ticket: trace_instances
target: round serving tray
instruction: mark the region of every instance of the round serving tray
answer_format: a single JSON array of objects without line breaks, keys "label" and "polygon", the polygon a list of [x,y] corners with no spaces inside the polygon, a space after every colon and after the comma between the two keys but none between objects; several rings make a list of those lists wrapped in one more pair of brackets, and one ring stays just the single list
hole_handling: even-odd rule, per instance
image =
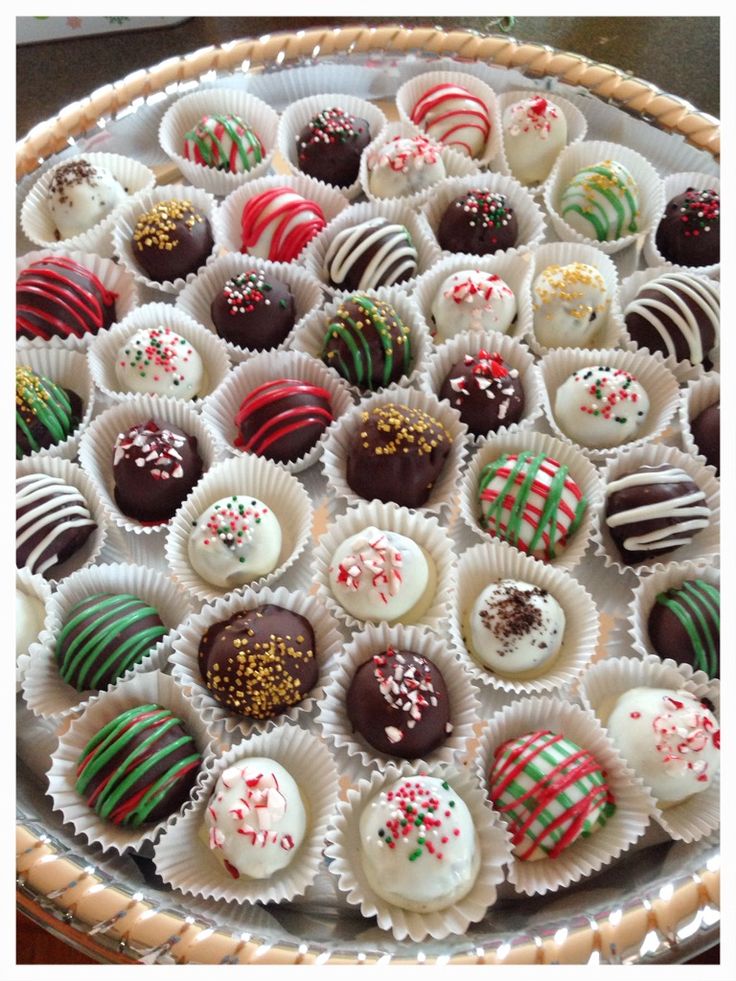
[{"label": "round serving tray", "polygon": [[[718,941],[720,848],[716,835],[688,847],[653,830],[613,865],[578,886],[547,897],[520,900],[504,889],[485,919],[462,936],[418,944],[398,942],[338,900],[330,875],[323,871],[303,901],[276,907],[245,907],[190,899],[163,887],[147,857],[111,858],[75,839],[51,810],[39,764],[53,750],[58,732],[34,718],[18,700],[18,814],[16,842],[19,909],[96,960],[118,963],[437,963],[441,964],[682,962]],[[459,31],[383,26],[304,31],[210,47],[139,72],[100,90],[36,127],[15,147],[19,202],[51,155],[90,150],[117,137],[130,155],[143,157],[165,183],[170,173],[154,138],[158,121],[173,97],[200,86],[216,85],[227,76],[242,83],[245,75],[256,95],[267,89],[277,110],[289,103],[289,73],[334,70],[349,89],[384,106],[411,71],[425,64],[482,72],[499,91],[532,85],[583,101],[603,126],[609,116],[620,143],[646,144],[663,170],[671,148],[686,165],[678,168],[716,174],[720,147],[720,122],[684,102],[614,68],[541,45]],[[594,595],[603,610],[605,651],[615,651],[623,636],[617,615],[623,595],[614,575],[601,575]],[[303,477],[316,500],[324,495],[325,483],[309,472]],[[31,251],[20,231],[19,252]],[[663,131],[650,144],[651,126]],[[578,573],[591,588],[584,566]]]}]

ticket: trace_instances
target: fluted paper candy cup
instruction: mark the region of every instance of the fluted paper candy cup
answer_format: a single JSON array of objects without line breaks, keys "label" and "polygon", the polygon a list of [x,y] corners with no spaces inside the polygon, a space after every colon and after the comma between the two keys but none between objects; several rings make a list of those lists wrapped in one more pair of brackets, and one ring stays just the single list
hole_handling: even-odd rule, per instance
[{"label": "fluted paper candy cup", "polygon": [[[671,174],[664,179],[664,205],[662,213],[654,224],[644,246],[644,257],[648,266],[657,267],[665,266],[682,269],[720,279],[720,261],[709,265],[693,266],[679,266],[664,257],[657,246],[656,239],[659,222],[663,216],[667,204],[675,197],[692,188],[699,191],[716,190],[720,196],[720,180],[716,176],[695,172],[680,172]],[[704,234],[720,235],[720,216],[716,228]]]},{"label": "fluted paper candy cup", "polygon": [[653,798],[625,763],[592,712],[564,700],[547,696],[536,696],[514,702],[493,716],[481,737],[477,761],[478,772],[485,794],[491,794],[490,774],[494,765],[494,754],[505,742],[539,731],[546,731],[565,737],[589,753],[603,770],[615,804],[615,810],[603,825],[588,837],[579,837],[554,857],[548,856],[533,861],[515,857],[509,867],[509,879],[517,892],[531,896],[548,894],[582,880],[608,865],[631,847],[646,832],[654,806]]},{"label": "fluted paper candy cup", "polygon": [[679,415],[680,428],[684,449],[702,463],[706,470],[713,471],[718,478],[720,474],[713,465],[709,464],[704,454],[695,441],[692,430],[692,423],[702,411],[713,405],[720,402],[720,374],[716,372],[711,372],[699,379],[690,381],[680,394]]},{"label": "fluted paper candy cup", "polygon": [[[384,771],[376,771],[348,791],[346,800],[339,802],[336,815],[327,833],[327,847],[325,851],[329,872],[336,877],[337,887],[351,906],[357,906],[364,917],[376,916],[379,928],[391,931],[397,940],[409,939],[419,942],[429,937],[436,939],[465,933],[471,923],[479,922],[497,899],[497,889],[504,879],[503,867],[511,860],[507,834],[485,802],[483,793],[471,773],[452,765],[417,763],[390,764]],[[467,807],[476,832],[480,866],[472,887],[464,897],[438,911],[423,913],[406,910],[386,901],[372,889],[361,861],[362,850],[359,826],[361,813],[373,798],[400,778],[426,776],[447,782],[450,788]],[[429,850],[422,853],[419,861],[431,862]],[[410,860],[397,852],[399,862]],[[426,875],[433,875],[430,867]]]},{"label": "fluted paper candy cup", "polygon": [[16,596],[20,591],[40,603],[44,610],[41,628],[31,641],[27,648],[22,649],[18,647],[18,635],[20,625],[16,599],[16,692],[20,691],[30,663],[33,658],[52,638],[49,617],[49,610],[52,593],[51,585],[41,576],[32,573],[26,568],[16,569],[15,580]]}]

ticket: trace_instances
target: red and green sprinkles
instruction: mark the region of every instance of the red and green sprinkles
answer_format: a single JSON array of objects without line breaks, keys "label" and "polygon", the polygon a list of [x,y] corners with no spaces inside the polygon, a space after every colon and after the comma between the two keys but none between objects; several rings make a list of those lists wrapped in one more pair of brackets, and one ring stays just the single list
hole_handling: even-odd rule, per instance
[{"label": "red and green sprinkles", "polygon": [[444,780],[440,786],[448,794],[444,800],[418,778],[402,781],[395,789],[382,792],[379,798],[393,808],[391,815],[377,833],[382,843],[392,850],[403,844],[413,846],[406,856],[408,861],[414,862],[424,856],[430,856],[439,861],[445,857],[442,846],[461,835],[461,829],[453,820],[453,810],[456,804],[450,785]]},{"label": "red and green sprinkles", "polygon": [[506,195],[488,190],[470,190],[457,202],[456,207],[460,208],[467,214],[470,227],[480,226],[482,229],[507,227],[515,211],[508,205]]},{"label": "red and green sprinkles", "polygon": [[[221,289],[227,305],[229,314],[233,316],[250,313],[261,305],[270,306],[272,302],[269,294],[273,291],[273,287],[268,282],[263,274],[257,270],[247,270],[227,280]],[[288,305],[288,301],[283,298],[278,301],[279,307],[284,308]]]},{"label": "red and green sprinkles", "polygon": [[141,378],[151,378],[153,382],[158,382],[168,376],[173,376],[170,380],[172,385],[177,388],[187,377],[181,370],[181,365],[187,364],[194,352],[190,342],[169,328],[162,326],[148,329],[135,335],[124,348],[119,362],[120,368],[130,368]]},{"label": "red and green sprinkles", "polygon": [[594,367],[579,372],[573,376],[576,382],[589,382],[583,391],[593,399],[593,404],[587,403],[578,406],[580,412],[595,417],[618,424],[625,425],[630,421],[626,415],[618,414],[616,410],[622,405],[630,404],[635,405],[640,401],[637,380],[634,376],[622,369],[615,369],[608,367]]},{"label": "red and green sprinkles", "polygon": [[300,134],[296,136],[298,159],[303,163],[306,159],[304,148],[318,144],[327,146],[346,143],[355,140],[358,135],[362,134],[363,128],[358,126],[356,118],[339,107],[331,107],[323,110],[313,117],[308,124],[308,135]]},{"label": "red and green sprinkles", "polygon": [[679,219],[683,236],[696,238],[714,231],[719,234],[720,202],[720,195],[718,191],[711,189],[699,191],[689,186],[684,194],[684,199],[678,209]]},{"label": "red and green sprinkles", "polygon": [[[210,536],[201,540],[204,547],[218,546],[223,547],[229,552],[236,553],[248,547],[253,541],[255,528],[270,511],[258,501],[243,499],[234,494],[227,504],[215,504],[205,523]],[[240,555],[237,560],[243,565],[246,561],[246,556]],[[198,524],[194,520],[193,527]]]}]

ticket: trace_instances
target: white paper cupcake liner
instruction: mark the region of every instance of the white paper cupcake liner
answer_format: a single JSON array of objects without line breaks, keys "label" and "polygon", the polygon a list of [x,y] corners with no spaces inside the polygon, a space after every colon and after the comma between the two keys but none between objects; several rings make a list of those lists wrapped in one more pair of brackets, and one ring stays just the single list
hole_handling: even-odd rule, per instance
[{"label": "white paper cupcake liner", "polygon": [[647,266],[681,268],[694,273],[710,276],[716,279],[720,279],[720,262],[703,266],[678,266],[665,258],[658,249],[656,242],[656,236],[660,219],[662,218],[667,204],[675,197],[692,187],[698,190],[714,189],[720,193],[720,178],[703,173],[693,172],[670,173],[664,180],[664,202],[662,212],[657,218],[644,245],[644,256]]},{"label": "white paper cupcake liner", "polygon": [[[338,777],[334,762],[326,748],[314,735],[289,724],[267,734],[255,735],[239,743],[211,761],[201,795],[193,808],[162,835],[154,848],[154,862],[158,873],[166,883],[186,894],[239,903],[278,903],[291,900],[303,894],[314,880],[320,868],[325,833],[337,801]],[[292,775],[300,790],[307,816],[307,832],[291,863],[265,880],[253,879],[243,875],[237,879],[232,878],[209,847],[203,830],[205,810],[220,775],[229,767],[241,760],[255,757],[274,759]]]},{"label": "white paper cupcake liner", "polygon": [[[186,181],[215,195],[225,196],[243,184],[268,173],[274,155],[279,118],[277,113],[267,104],[253,95],[238,89],[214,88],[190,93],[176,100],[163,116],[159,130],[159,143],[164,152],[176,165]],[[236,115],[256,133],[265,151],[263,159],[250,170],[243,173],[233,173],[204,165],[188,159],[183,154],[186,133],[195,128],[204,115]]]},{"label": "white paper cupcake liner", "polygon": [[110,402],[115,403],[129,401],[136,393],[122,390],[115,371],[115,361],[119,350],[134,334],[143,329],[165,327],[184,337],[201,357],[204,369],[202,382],[197,398],[183,400],[193,408],[201,407],[229,374],[231,365],[225,342],[209,332],[182,310],[167,303],[155,302],[141,306],[110,330],[97,336],[90,346],[87,357],[94,382]]},{"label": "white paper cupcake liner", "polygon": [[711,372],[697,380],[688,382],[687,387],[680,392],[679,414],[680,432],[685,450],[703,464],[704,468],[718,476],[715,467],[707,463],[706,458],[697,445],[693,437],[691,426],[692,421],[703,411],[710,406],[720,401],[720,374],[716,372]]},{"label": "white paper cupcake liner", "polygon": [[60,249],[75,250],[104,257],[113,257],[112,233],[121,205],[113,209],[106,217],[84,232],[60,240],[56,240],[56,225],[48,207],[48,193],[56,170],[76,160],[83,160],[106,171],[116,178],[129,197],[151,189],[155,185],[156,176],[148,167],[134,159],[117,154],[92,152],[66,158],[58,165],[48,169],[33,186],[23,202],[20,218],[22,230],[34,244],[44,249],[55,250]]},{"label": "white paper cupcake liner", "polygon": [[[712,561],[718,556],[720,547],[720,483],[715,476],[690,456],[673,447],[662,444],[646,444],[620,453],[608,460],[601,473],[604,489],[604,496],[598,520],[592,534],[596,556],[602,556],[606,566],[616,568],[620,574],[633,573],[637,575],[656,572],[674,563],[702,559]],[[696,532],[690,544],[680,546],[675,550],[634,565],[624,563],[612,538],[605,519],[605,488],[613,481],[644,466],[653,466],[669,465],[685,471],[705,495],[704,505],[711,509],[708,527]]]},{"label": "white paper cupcake liner", "polygon": [[78,490],[85,500],[91,516],[97,527],[89,536],[83,546],[79,549],[50,575],[43,578],[54,585],[77,571],[90,566],[97,561],[108,537],[109,521],[102,500],[94,482],[84,469],[76,463],[61,458],[45,457],[37,459],[25,459],[16,464],[15,476],[18,478],[32,474],[41,473],[58,478]]},{"label": "white paper cupcake liner", "polygon": [[[139,300],[138,287],[132,274],[112,260],[95,255],[63,249],[55,249],[27,253],[16,260],[16,279],[32,264],[50,256],[70,258],[82,265],[101,281],[106,290],[116,294],[115,303],[115,322],[120,321],[137,307]],[[24,337],[16,337],[16,350],[19,358],[27,349],[43,350],[47,348],[57,348],[74,351],[86,351],[95,335],[87,334],[80,338],[69,336],[65,338],[55,336],[47,340],[37,337],[30,340]]]},{"label": "white paper cupcake liner", "polygon": [[[598,461],[614,456],[622,451],[663,439],[671,427],[679,402],[680,392],[676,378],[665,366],[661,356],[621,350],[560,349],[544,355],[539,366],[542,383],[542,402],[546,418],[554,434],[561,440],[574,446],[591,460]],[[603,366],[626,371],[635,377],[649,398],[649,410],[638,431],[636,437],[617,447],[598,449],[585,446],[577,442],[566,434],[555,415],[554,404],[558,389],[574,373],[594,366]]]},{"label": "white paper cupcake liner", "polygon": [[[576,682],[589,665],[596,651],[600,633],[598,610],[592,598],[580,582],[565,571],[528,557],[503,541],[495,541],[475,546],[461,556],[456,570],[452,611],[449,623],[450,639],[465,669],[479,685],[492,687],[505,693],[521,695],[549,693],[566,698]],[[467,621],[474,604],[481,593],[490,583],[506,579],[517,580],[546,590],[561,606],[566,617],[561,649],[549,666],[543,667],[534,677],[521,679],[498,675],[478,661],[470,649]]]},{"label": "white paper cupcake liner", "polygon": [[625,327],[619,301],[619,285],[617,268],[612,259],[596,246],[573,242],[553,242],[541,244],[534,254],[534,265],[530,281],[530,301],[532,308],[532,325],[528,335],[525,339],[534,353],[540,357],[559,348],[551,348],[541,344],[537,339],[534,327],[534,304],[535,298],[533,287],[538,276],[550,265],[564,266],[577,262],[589,265],[598,270],[606,285],[608,297],[606,309],[598,318],[599,325],[591,343],[591,347],[610,349],[619,347],[625,334]]},{"label": "white paper cupcake liner", "polygon": [[[508,367],[517,370],[524,395],[524,407],[521,419],[508,425],[500,425],[495,433],[502,434],[531,429],[542,414],[542,394],[540,377],[532,355],[526,346],[513,337],[494,332],[470,331],[461,334],[443,343],[435,349],[420,380],[422,389],[439,397],[439,392],[445,379],[453,365],[463,360],[465,355],[477,356],[481,350],[499,354]],[[484,437],[478,437],[468,431],[467,438],[471,444],[477,445]],[[454,408],[458,408],[451,399],[449,404]]]},{"label": "white paper cupcake liner", "polygon": [[[27,672],[23,687],[24,701],[36,717],[61,719],[79,711],[124,680],[144,672],[163,669],[166,662],[166,639],[191,611],[191,597],[172,582],[166,575],[144,567],[130,564],[116,565],[107,564],[84,569],[65,580],[52,598],[49,607],[49,628],[51,635],[41,650],[36,652]],[[158,641],[143,658],[114,682],[101,689],[78,690],[60,677],[56,653],[56,640],[73,606],[95,593],[128,593],[138,597],[157,611],[168,632]]]},{"label": "white paper cupcake liner", "polygon": [[[386,127],[386,118],[379,106],[354,95],[346,94],[325,93],[305,96],[289,104],[281,116],[277,136],[277,145],[290,173],[297,176],[304,173],[298,165],[297,148],[297,138],[303,129],[313,118],[326,109],[339,108],[355,117],[364,119],[369,125],[371,143],[382,136]],[[351,200],[361,193],[361,185],[357,178],[348,186],[329,185],[337,188],[341,193]],[[329,147],[325,147],[325,152],[330,153]]]},{"label": "white paper cupcake liner", "polygon": [[628,767],[592,713],[566,701],[545,696],[537,696],[515,702],[493,717],[482,735],[478,756],[478,768],[484,791],[488,794],[488,781],[494,758],[494,750],[509,740],[540,730],[546,730],[563,735],[590,753],[603,769],[617,808],[605,824],[587,838],[580,837],[555,858],[547,857],[532,862],[514,858],[509,868],[508,877],[517,892],[528,895],[544,895],[578,882],[611,863],[632,846],[646,832],[654,804],[653,799]]},{"label": "white paper cupcake liner", "polygon": [[[323,691],[334,669],[336,657],[341,653],[343,639],[332,617],[315,598],[300,590],[291,591],[282,586],[275,589],[264,588],[256,590],[245,588],[207,605],[187,618],[181,625],[173,639],[170,660],[173,677],[187,692],[193,704],[215,735],[229,739],[255,733],[264,733],[284,724],[304,717],[323,697]],[[280,606],[306,618],[312,626],[315,638],[315,658],[319,667],[319,674],[314,686],[303,700],[273,718],[257,719],[242,715],[225,705],[211,694],[200,673],[198,656],[200,641],[210,627],[228,619],[237,613],[255,609],[267,604]]]},{"label": "white paper cupcake liner", "polygon": [[[496,900],[498,887],[504,880],[503,866],[510,862],[508,835],[486,803],[477,781],[467,769],[441,764],[427,765],[420,761],[415,763],[391,764],[383,771],[376,771],[348,791],[346,799],[339,802],[336,815],[327,833],[328,844],[325,853],[330,873],[336,877],[337,887],[351,906],[358,906],[364,918],[376,916],[379,928],[391,931],[397,940],[409,939],[419,942],[429,937],[439,940],[451,935],[464,934],[472,923],[479,922]],[[371,888],[361,863],[359,823],[362,811],[372,798],[398,779],[420,774],[445,780],[468,807],[477,833],[480,856],[480,868],[473,886],[466,896],[447,908],[435,912],[423,913],[405,910],[387,902]]]},{"label": "white paper cupcake liner", "polygon": [[576,482],[587,502],[581,523],[564,549],[549,564],[569,571],[577,566],[587,550],[596,512],[602,500],[602,488],[596,467],[574,447],[544,433],[535,431],[517,431],[487,438],[479,442],[477,452],[464,473],[460,493],[460,514],[467,527],[477,539],[485,542],[497,539],[482,528],[479,522],[480,510],[478,496],[478,489],[481,472],[486,465],[507,453],[512,454],[528,451],[536,455],[542,453],[568,468],[570,477]]},{"label": "white paper cupcake liner", "polygon": [[[365,296],[382,301],[393,307],[403,324],[409,328],[411,359],[409,373],[387,386],[380,386],[377,391],[391,390],[415,384],[426,365],[426,361],[432,347],[427,326],[412,298],[397,287],[339,293],[322,307],[313,311],[293,334],[291,344],[293,348],[321,361],[326,328],[345,300],[353,296]],[[345,382],[356,399],[370,395],[371,391]],[[342,378],[336,370],[329,368],[329,372],[333,377]]]},{"label": "white paper cupcake liner", "polygon": [[38,459],[44,457],[58,457],[71,460],[75,458],[80,440],[92,417],[95,406],[95,389],[84,353],[58,348],[47,347],[42,349],[30,348],[19,351],[16,360],[16,366],[27,366],[35,373],[52,381],[63,388],[78,395],[82,402],[83,412],[79,424],[66,439],[49,447],[26,455],[23,459]]},{"label": "white paper cupcake liner", "polygon": [[[252,454],[218,463],[203,477],[177,512],[168,529],[165,548],[166,562],[174,579],[202,600],[209,601],[215,600],[233,591],[207,582],[192,569],[188,556],[188,540],[193,523],[217,500],[234,495],[248,495],[266,504],[278,519],[282,533],[282,545],[277,566],[273,571],[249,584],[253,588],[270,586],[294,568],[310,542],[313,516],[312,503],[303,485],[280,465]],[[308,585],[308,573],[294,578],[289,584],[293,589]]]},{"label": "white paper cupcake liner", "polygon": [[[196,711],[172,678],[155,671],[137,675],[121,683],[89,704],[81,716],[75,719],[60,738],[51,758],[51,766],[46,776],[53,810],[60,813],[65,824],[71,824],[75,834],[82,836],[86,842],[121,855],[128,851],[137,852],[188,811],[201,796],[210,742],[210,736]],[[203,760],[196,782],[186,803],[170,817],[142,829],[119,827],[98,817],[75,789],[78,761],[87,744],[97,732],[120,714],[137,705],[156,704],[168,709],[181,720],[186,730],[192,737]]]},{"label": "white paper cupcake liner", "polygon": [[403,762],[399,757],[387,755],[374,748],[353,728],[347,713],[346,700],[352,679],[359,666],[377,654],[391,648],[411,651],[429,659],[441,672],[447,687],[451,731],[441,745],[423,757],[423,761],[431,765],[438,763],[453,763],[475,733],[474,726],[479,720],[479,707],[475,691],[461,665],[442,638],[422,628],[399,624],[392,627],[384,623],[377,626],[371,625],[352,636],[350,643],[343,648],[319,707],[317,722],[329,742],[336,747],[345,749],[350,757],[358,758],[364,767],[384,769],[391,763],[397,765]]},{"label": "white paper cupcake liner", "polygon": [[214,196],[203,189],[182,184],[166,184],[141,193],[123,207],[117,215],[113,233],[114,254],[126,270],[133,276],[137,283],[154,290],[168,294],[178,294],[196,275],[199,269],[189,273],[186,277],[159,281],[149,278],[138,261],[132,243],[137,220],[159,203],[172,200],[187,201],[208,219],[214,243],[211,253],[202,261],[200,269],[210,264],[217,257],[221,243],[217,233],[217,219],[218,209]]},{"label": "white paper cupcake liner", "polygon": [[446,508],[451,506],[455,497],[465,454],[465,436],[468,428],[460,421],[459,414],[447,404],[427,393],[408,388],[399,388],[378,393],[364,399],[341,418],[326,440],[322,461],[322,467],[332,492],[337,498],[346,500],[350,506],[364,501],[347,483],[347,457],[361,423],[363,413],[391,404],[396,404],[425,412],[439,422],[446,430],[451,441],[450,451],[425,503],[415,510],[439,515]]},{"label": "white paper cupcake liner", "polygon": [[[324,388],[329,394],[334,426],[339,418],[353,407],[354,403],[347,385],[323,364],[302,351],[288,350],[275,352],[267,351],[255,355],[235,368],[204,407],[203,417],[229,453],[238,456],[246,455],[246,451],[234,445],[239,431],[235,423],[236,416],[244,399],[258,387],[272,380],[295,379]],[[282,465],[291,473],[298,473],[312,466],[319,458],[330,427],[328,427],[309,450],[298,458]]]},{"label": "white paper cupcake liner", "polygon": [[[708,697],[715,706],[715,716],[719,715],[720,686],[718,681],[710,681],[704,671],[693,672],[689,665],[678,665],[670,659],[662,660],[653,654],[642,658],[607,658],[591,667],[584,677],[581,688],[581,696],[586,707],[592,711],[605,729],[610,714],[619,697],[625,692],[637,687],[646,687],[685,690],[699,698]],[[706,790],[671,806],[660,808],[647,788],[653,803],[651,814],[664,830],[674,839],[693,843],[720,827],[720,772],[714,776]],[[637,781],[645,788],[645,782],[637,777]]]},{"label": "white paper cupcake liner", "polygon": [[52,596],[52,587],[41,575],[31,573],[27,568],[16,569],[15,578],[16,591],[20,591],[38,600],[44,607],[45,611],[44,622],[38,635],[25,652],[16,650],[16,693],[20,691],[31,661],[53,637],[50,628],[50,604]]},{"label": "white paper cupcake liner", "polygon": [[[657,221],[664,208],[664,193],[662,181],[654,166],[642,155],[629,147],[611,142],[587,140],[565,148],[560,155],[544,187],[544,203],[554,229],[561,240],[594,245],[604,253],[611,255],[633,246],[640,252],[653,225]],[[637,185],[639,198],[639,210],[638,231],[610,241],[599,242],[578,232],[567,223],[558,210],[561,196],[571,179],[583,168],[605,160],[613,160],[623,165],[629,172]]]},{"label": "white paper cupcake liner", "polygon": [[490,86],[477,76],[457,71],[427,71],[416,75],[405,82],[396,93],[396,105],[400,120],[414,132],[426,134],[426,130],[411,122],[411,113],[417,101],[431,88],[440,84],[449,84],[461,86],[480,99],[487,107],[491,125],[490,133],[481,154],[477,158],[473,158],[478,165],[488,164],[499,154],[501,143],[501,127],[496,94]]}]

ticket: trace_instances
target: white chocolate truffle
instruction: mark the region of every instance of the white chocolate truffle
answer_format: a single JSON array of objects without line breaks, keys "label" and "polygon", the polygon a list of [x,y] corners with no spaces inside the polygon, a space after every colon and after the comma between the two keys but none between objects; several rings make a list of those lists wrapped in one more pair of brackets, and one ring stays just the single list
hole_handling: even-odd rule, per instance
[{"label": "white chocolate truffle", "polygon": [[644,782],[660,804],[673,804],[708,789],[719,769],[720,759],[720,725],[714,714],[695,696],[687,691],[641,687],[631,689],[619,697],[606,723],[608,733],[627,763]]},{"label": "white chocolate truffle", "polygon": [[472,653],[482,665],[498,675],[511,677],[546,669],[558,654],[562,644],[565,626],[565,614],[559,603],[548,591],[529,583],[515,580],[502,580],[490,584],[479,594],[472,607],[469,619]]},{"label": "white chocolate truffle", "polygon": [[635,377],[625,370],[603,366],[591,366],[574,371],[557,390],[554,402],[554,417],[561,431],[576,443],[589,448],[602,449],[615,447],[636,438],[649,413],[649,396]]},{"label": "white chocolate truffle", "polygon": [[508,106],[503,112],[502,127],[506,159],[513,176],[524,185],[540,184],[546,180],[558,155],[567,143],[567,122],[563,111],[552,102],[540,95],[523,99]]},{"label": "white chocolate truffle", "polygon": [[427,90],[416,102],[410,114],[411,122],[418,126],[434,140],[448,146],[470,157],[482,157],[489,139],[492,127],[489,110],[483,100],[464,87],[453,83],[440,83]]},{"label": "white chocolate truffle", "polygon": [[43,603],[37,598],[16,587],[15,612],[16,640],[16,657],[27,654],[30,646],[37,640],[43,627],[45,616],[45,608]]},{"label": "white chocolate truffle", "polygon": [[596,268],[584,263],[574,262],[565,266],[549,265],[536,277],[532,290],[532,300],[534,315],[534,332],[538,343],[550,348],[570,348],[591,346],[609,304],[609,298],[605,280]]},{"label": "white chocolate truffle", "polygon": [[233,495],[216,501],[199,516],[188,540],[188,556],[193,569],[205,580],[212,585],[229,588],[245,585],[273,571],[278,566],[282,543],[282,534],[279,522],[272,510],[259,500],[246,496]]},{"label": "white chocolate truffle", "polygon": [[328,574],[332,594],[347,613],[359,620],[391,623],[399,620],[416,619],[422,615],[431,600],[432,570],[425,554],[414,541],[403,535],[369,526],[344,541],[335,551],[331,559]]},{"label": "white chocolate truffle", "polygon": [[208,831],[209,846],[233,878],[266,879],[288,866],[297,854],[306,832],[307,818],[299,787],[289,772],[279,763],[270,758],[244,758],[229,766],[220,776],[205,811],[205,824]]},{"label": "white chocolate truffle", "polygon": [[507,333],[517,314],[517,301],[514,293],[504,280],[496,274],[477,270],[461,270],[450,275],[443,281],[434,298],[431,309],[438,337],[443,340],[449,339],[461,332],[474,330]]},{"label": "white chocolate truffle", "polygon": [[560,199],[559,212],[569,226],[585,237],[598,241],[612,241],[639,232],[639,191],[635,180],[626,167],[614,160],[605,160],[579,170],[565,188]]},{"label": "white chocolate truffle", "polygon": [[396,137],[370,155],[367,162],[369,190],[374,196],[380,198],[390,198],[408,196],[424,190],[446,177],[446,170],[442,159],[440,146],[421,136],[412,137]]},{"label": "white chocolate truffle", "polygon": [[190,400],[200,395],[204,376],[204,365],[199,354],[189,341],[168,327],[158,326],[139,330],[122,344],[115,358],[115,376],[122,392],[153,394]]},{"label": "white chocolate truffle", "polygon": [[421,912],[429,912],[448,908],[468,894],[473,887],[480,867],[480,847],[477,832],[467,805],[445,780],[425,776],[400,778],[374,796],[365,806],[359,822],[361,864],[372,890],[386,902],[403,909]]},{"label": "white chocolate truffle", "polygon": [[55,223],[58,240],[66,239],[88,231],[105,218],[115,208],[127,199],[126,192],[117,179],[106,170],[80,158],[61,165],[55,171],[48,190],[48,210]]}]

